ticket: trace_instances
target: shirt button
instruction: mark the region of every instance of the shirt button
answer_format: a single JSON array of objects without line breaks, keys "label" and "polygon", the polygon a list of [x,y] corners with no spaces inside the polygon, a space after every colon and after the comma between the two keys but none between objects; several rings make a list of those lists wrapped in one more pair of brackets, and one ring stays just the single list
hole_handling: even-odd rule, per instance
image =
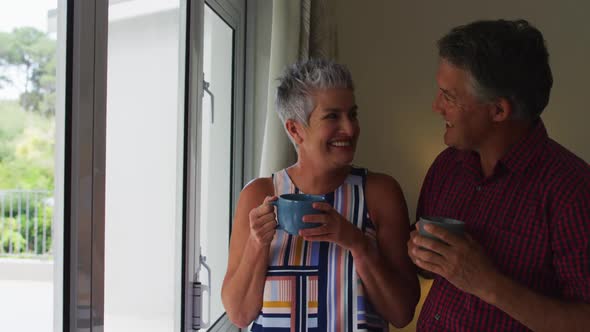
[{"label": "shirt button", "polygon": [[435,314],[434,318],[436,318],[434,319],[438,321],[440,318],[440,316],[437,312],[437,314]]}]

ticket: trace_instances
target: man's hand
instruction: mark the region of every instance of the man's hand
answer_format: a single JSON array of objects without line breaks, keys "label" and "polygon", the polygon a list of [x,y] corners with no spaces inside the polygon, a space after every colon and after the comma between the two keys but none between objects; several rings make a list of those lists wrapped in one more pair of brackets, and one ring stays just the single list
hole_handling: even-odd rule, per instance
[{"label": "man's hand", "polygon": [[467,234],[460,236],[451,233],[443,228],[428,224],[424,226],[425,230],[445,242],[430,239],[420,235],[417,230],[413,231],[408,242],[408,253],[413,262],[420,268],[437,274],[444,278],[452,284],[463,291],[485,299],[492,288],[499,274],[480,246],[472,237]]}]

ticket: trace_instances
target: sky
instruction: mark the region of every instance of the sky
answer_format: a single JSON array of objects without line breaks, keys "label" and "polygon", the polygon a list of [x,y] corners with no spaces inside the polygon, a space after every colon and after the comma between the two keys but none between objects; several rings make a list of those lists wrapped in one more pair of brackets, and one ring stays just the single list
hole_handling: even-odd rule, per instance
[{"label": "sky", "polygon": [[35,27],[42,31],[47,31],[47,14],[49,10],[57,8],[58,0],[2,0],[0,3],[0,31],[9,32],[15,27],[20,26],[30,26]]},{"label": "sky", "polygon": [[[0,0],[0,31],[5,32],[10,32],[16,27],[23,27],[25,26],[34,27],[42,31],[47,32],[48,21],[47,19],[49,10],[57,8],[58,0]],[[16,99],[20,93],[20,88],[7,86],[0,89],[0,99]],[[3,73],[13,77],[13,79],[18,80],[11,71]]]}]

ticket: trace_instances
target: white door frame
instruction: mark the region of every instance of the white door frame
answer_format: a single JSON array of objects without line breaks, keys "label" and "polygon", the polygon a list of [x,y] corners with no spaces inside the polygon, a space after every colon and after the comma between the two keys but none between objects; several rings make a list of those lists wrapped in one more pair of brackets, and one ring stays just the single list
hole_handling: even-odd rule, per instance
[{"label": "white door frame", "polygon": [[[192,284],[198,282],[198,272],[200,268],[200,226],[199,222],[200,208],[200,182],[199,175],[201,174],[200,151],[201,134],[199,130],[201,123],[203,80],[203,21],[205,4],[210,6],[234,31],[234,69],[233,78],[234,84],[232,118],[233,127],[232,154],[231,206],[231,220],[237,202],[237,198],[244,184],[245,176],[250,177],[250,170],[243,171],[251,162],[245,162],[245,156],[244,151],[246,146],[251,146],[251,140],[244,135],[245,129],[245,123],[251,124],[251,112],[245,113],[245,99],[252,100],[251,96],[246,97],[244,85],[246,74],[245,66],[246,44],[246,0],[196,0],[187,3],[188,20],[187,29],[186,72],[185,97],[185,118],[187,122],[185,141],[185,223],[184,227],[185,237],[183,244],[185,251],[183,277],[184,331],[191,331],[192,325],[193,303]],[[226,326],[220,317],[211,317],[212,323],[218,322],[218,326]]]}]

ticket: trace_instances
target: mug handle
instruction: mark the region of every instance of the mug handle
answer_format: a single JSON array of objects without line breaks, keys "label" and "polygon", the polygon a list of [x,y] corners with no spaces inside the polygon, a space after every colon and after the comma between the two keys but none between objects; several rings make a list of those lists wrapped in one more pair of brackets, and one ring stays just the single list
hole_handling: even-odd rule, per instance
[{"label": "mug handle", "polygon": [[[278,200],[276,200],[271,202],[270,203],[270,204],[277,208],[278,211]],[[282,228],[278,221],[278,216],[276,220],[275,218],[276,224],[276,229],[282,229]]]}]

